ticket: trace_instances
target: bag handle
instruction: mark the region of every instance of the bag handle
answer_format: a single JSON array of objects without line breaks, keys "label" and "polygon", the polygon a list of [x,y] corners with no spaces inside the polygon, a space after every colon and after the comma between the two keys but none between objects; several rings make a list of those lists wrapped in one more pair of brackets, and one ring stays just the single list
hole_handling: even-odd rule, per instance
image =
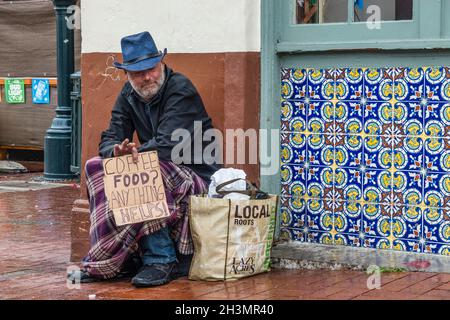
[{"label": "bag handle", "polygon": [[[223,196],[232,193],[238,193],[250,196],[250,199],[256,199],[254,198],[264,199],[268,197],[268,194],[255,187],[249,180],[241,178],[236,178],[222,183],[217,186],[216,187],[216,193]],[[246,183],[247,188],[248,186],[248,190],[231,190],[227,191],[223,190],[219,190],[228,185],[240,180],[244,180]]]}]

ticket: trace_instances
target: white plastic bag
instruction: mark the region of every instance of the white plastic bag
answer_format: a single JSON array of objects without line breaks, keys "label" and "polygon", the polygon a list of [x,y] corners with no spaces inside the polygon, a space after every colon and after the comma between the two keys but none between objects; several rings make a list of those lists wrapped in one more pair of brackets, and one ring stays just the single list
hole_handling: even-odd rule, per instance
[{"label": "white plastic bag", "polygon": [[[242,180],[235,181],[235,182],[225,186],[221,189],[224,191],[237,190],[246,190],[246,174],[243,170],[231,168],[222,168],[215,172],[211,177],[211,182],[209,188],[208,197],[215,198],[222,197],[216,193],[216,187],[225,182],[235,179],[241,178]],[[238,193],[231,193],[224,196],[223,199],[242,200],[249,200],[250,196]]]}]

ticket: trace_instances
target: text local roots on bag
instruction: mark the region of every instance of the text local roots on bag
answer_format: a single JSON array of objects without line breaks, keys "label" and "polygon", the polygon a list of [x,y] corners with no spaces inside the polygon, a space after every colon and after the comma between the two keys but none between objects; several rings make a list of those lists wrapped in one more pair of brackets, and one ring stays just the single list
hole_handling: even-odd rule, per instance
[{"label": "text local roots on bag", "polygon": [[255,189],[242,191],[252,195],[250,200],[238,200],[214,198],[195,196],[190,196],[190,225],[195,251],[189,274],[189,280],[218,280],[237,279],[270,270],[270,257],[274,233],[278,199],[277,195],[271,195]]}]

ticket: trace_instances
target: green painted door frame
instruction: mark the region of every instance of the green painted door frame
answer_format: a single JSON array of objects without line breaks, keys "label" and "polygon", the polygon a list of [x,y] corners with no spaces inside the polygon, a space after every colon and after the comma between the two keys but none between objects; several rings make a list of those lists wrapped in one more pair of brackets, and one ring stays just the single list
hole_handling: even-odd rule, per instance
[{"label": "green painted door frame", "polygon": [[[392,67],[437,66],[450,65],[450,0],[414,0],[413,21],[394,21],[382,22],[381,29],[373,33],[366,27],[364,22],[305,25],[294,24],[295,0],[261,0],[261,105],[260,128],[268,130],[280,129],[280,69],[285,67],[300,68],[367,67]],[[280,194],[281,182],[279,170],[273,175],[264,175],[264,164],[261,160],[261,188],[272,193]],[[270,142],[261,144],[260,159],[266,158],[271,146]],[[271,150],[272,157],[279,157],[279,150]],[[277,236],[279,231],[279,226],[277,226]]]}]

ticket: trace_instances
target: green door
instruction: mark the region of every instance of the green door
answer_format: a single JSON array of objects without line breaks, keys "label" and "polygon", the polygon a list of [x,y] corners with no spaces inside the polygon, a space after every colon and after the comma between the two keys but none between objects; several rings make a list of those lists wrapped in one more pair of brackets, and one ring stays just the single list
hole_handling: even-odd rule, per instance
[{"label": "green door", "polygon": [[285,0],[281,1],[262,1],[262,100],[261,129],[278,129],[280,169],[276,174],[267,175],[262,163],[261,179],[263,188],[281,194],[279,235],[295,241],[450,255],[450,88],[450,47],[448,18],[450,11],[450,1],[424,0],[374,1],[355,1]]}]

